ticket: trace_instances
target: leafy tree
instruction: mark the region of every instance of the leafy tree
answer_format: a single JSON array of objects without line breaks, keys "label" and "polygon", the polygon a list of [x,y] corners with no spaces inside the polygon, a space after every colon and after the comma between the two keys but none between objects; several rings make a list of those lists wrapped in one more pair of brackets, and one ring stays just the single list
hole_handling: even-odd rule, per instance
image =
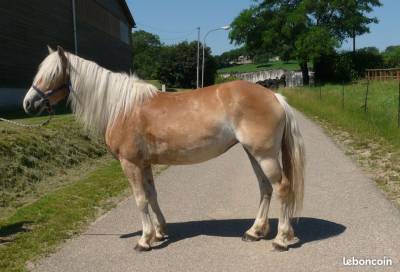
[{"label": "leafy tree", "polygon": [[400,67],[400,45],[396,46],[388,46],[383,54],[385,60],[386,66],[391,67]]},{"label": "leafy tree", "polygon": [[365,48],[360,48],[359,51],[362,51],[375,54],[379,54],[380,53],[378,48],[376,47],[363,47]]},{"label": "leafy tree", "polygon": [[[157,73],[158,79],[169,86],[181,88],[196,88],[197,78],[197,42],[194,41],[190,43],[184,42],[171,46],[165,46],[162,51],[160,58],[160,65]],[[212,57],[210,48],[206,48],[205,53],[205,66],[204,85],[206,86],[214,83],[214,79],[216,71],[216,64],[214,58]]]},{"label": "leafy tree", "polygon": [[341,43],[346,38],[367,32],[369,23],[377,22],[376,18],[370,18],[365,15],[375,6],[380,6],[379,0],[263,0],[254,0],[255,5],[242,11],[233,21],[230,36],[231,41],[237,44],[244,44],[248,50],[255,52],[263,51],[279,56],[283,60],[288,60],[297,57],[302,71],[304,84],[308,84],[309,80],[307,63],[326,54],[331,54]]},{"label": "leafy tree", "polygon": [[245,47],[239,47],[241,48],[233,49],[231,50],[223,53],[219,56],[216,56],[215,58],[217,65],[218,68],[222,68],[225,67],[230,66],[230,62],[235,61],[241,56],[250,56]]},{"label": "leafy tree", "polygon": [[341,20],[337,22],[339,27],[339,29],[343,29],[345,36],[352,38],[353,42],[353,52],[357,51],[356,50],[356,36],[363,35],[361,34],[369,33],[369,29],[368,25],[372,23],[378,23],[378,19],[375,17],[369,17],[365,15],[372,12],[374,7],[378,7],[382,6],[379,0],[348,0],[344,1],[342,0],[337,6],[338,11],[342,13],[343,15]]},{"label": "leafy tree", "polygon": [[388,53],[398,50],[400,47],[400,45],[392,45],[394,46],[389,46],[385,49],[384,53]]},{"label": "leafy tree", "polygon": [[140,77],[146,79],[152,79],[157,78],[157,72],[159,68],[160,62],[160,56],[162,49],[162,45],[158,36],[148,32],[141,30],[132,33],[133,54],[134,68],[134,72]]}]

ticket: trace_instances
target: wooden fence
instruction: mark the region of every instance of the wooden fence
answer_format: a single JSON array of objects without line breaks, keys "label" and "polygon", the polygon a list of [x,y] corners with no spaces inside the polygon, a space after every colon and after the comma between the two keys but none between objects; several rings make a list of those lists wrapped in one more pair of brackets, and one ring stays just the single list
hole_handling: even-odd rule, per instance
[{"label": "wooden fence", "polygon": [[400,68],[393,68],[391,69],[367,69],[366,72],[366,76],[368,80],[400,80]]}]

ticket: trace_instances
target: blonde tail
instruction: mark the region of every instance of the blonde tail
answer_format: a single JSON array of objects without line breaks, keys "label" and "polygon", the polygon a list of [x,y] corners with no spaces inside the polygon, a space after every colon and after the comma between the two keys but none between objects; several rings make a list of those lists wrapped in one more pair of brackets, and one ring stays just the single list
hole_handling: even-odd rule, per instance
[{"label": "blonde tail", "polygon": [[304,177],[305,159],[304,142],[297,123],[292,109],[283,96],[276,93],[276,97],[284,109],[286,116],[286,120],[282,143],[282,161],[283,171],[290,184],[290,188],[288,204],[288,212],[290,217],[300,212],[302,208],[304,193]]}]

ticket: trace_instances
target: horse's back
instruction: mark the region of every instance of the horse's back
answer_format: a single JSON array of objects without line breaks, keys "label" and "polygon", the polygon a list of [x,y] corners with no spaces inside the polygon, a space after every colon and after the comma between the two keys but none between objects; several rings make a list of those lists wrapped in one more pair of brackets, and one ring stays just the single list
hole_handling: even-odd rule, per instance
[{"label": "horse's back", "polygon": [[176,93],[160,93],[121,120],[120,124],[114,127],[114,136],[118,152],[125,151],[131,156],[142,150],[149,160],[155,163],[177,164],[194,163],[204,161],[220,155],[239,141],[246,145],[248,138],[260,139],[264,140],[270,136],[277,122],[276,113],[280,106],[272,92],[258,85],[242,81],[235,81],[191,91]]}]

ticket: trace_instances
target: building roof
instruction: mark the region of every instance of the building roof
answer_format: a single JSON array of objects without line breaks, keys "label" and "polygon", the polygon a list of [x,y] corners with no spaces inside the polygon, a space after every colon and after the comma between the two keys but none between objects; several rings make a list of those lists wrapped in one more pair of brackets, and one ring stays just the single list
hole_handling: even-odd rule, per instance
[{"label": "building roof", "polygon": [[136,23],[135,22],[128,6],[125,0],[119,0],[120,3],[123,8],[123,10],[125,14],[128,19],[129,23],[133,26],[131,27],[136,27]]}]

